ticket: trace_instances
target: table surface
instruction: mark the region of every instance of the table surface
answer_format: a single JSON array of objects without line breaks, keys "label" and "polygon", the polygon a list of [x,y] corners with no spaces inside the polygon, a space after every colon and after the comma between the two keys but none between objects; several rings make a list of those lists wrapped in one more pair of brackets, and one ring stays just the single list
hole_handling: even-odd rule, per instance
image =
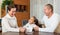
[{"label": "table surface", "polygon": [[27,33],[23,33],[19,32],[20,33],[16,32],[7,32],[5,33],[0,33],[0,35],[60,35],[60,33],[56,33],[44,32],[32,32],[28,33],[27,31]]}]

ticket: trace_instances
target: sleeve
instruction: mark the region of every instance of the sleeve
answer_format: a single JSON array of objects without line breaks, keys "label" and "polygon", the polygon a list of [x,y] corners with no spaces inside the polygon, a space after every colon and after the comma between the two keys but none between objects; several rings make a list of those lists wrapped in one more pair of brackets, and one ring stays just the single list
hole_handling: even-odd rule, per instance
[{"label": "sleeve", "polygon": [[5,28],[5,30],[13,32],[19,32],[19,28],[14,28],[10,27],[9,23],[8,25],[8,20],[6,19],[2,19],[2,23]]},{"label": "sleeve", "polygon": [[33,28],[37,26],[37,24],[36,26],[34,23]]},{"label": "sleeve", "polygon": [[28,22],[25,26],[22,27],[26,28],[28,27]]},{"label": "sleeve", "polygon": [[57,27],[59,23],[60,22],[56,19],[52,22],[51,26],[44,28],[39,28],[39,31],[48,32],[54,32]]}]

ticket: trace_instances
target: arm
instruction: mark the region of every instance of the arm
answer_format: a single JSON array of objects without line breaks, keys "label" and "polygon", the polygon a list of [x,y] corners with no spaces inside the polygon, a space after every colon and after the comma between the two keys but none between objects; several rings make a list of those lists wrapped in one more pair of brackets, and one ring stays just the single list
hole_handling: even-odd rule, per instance
[{"label": "arm", "polygon": [[39,31],[48,32],[54,32],[57,27],[59,23],[58,20],[54,20],[49,27],[43,28],[39,28]]},{"label": "arm", "polygon": [[7,31],[18,32],[19,32],[19,28],[14,28],[10,27],[10,26],[7,19],[2,19],[2,25],[3,29],[5,29]]}]

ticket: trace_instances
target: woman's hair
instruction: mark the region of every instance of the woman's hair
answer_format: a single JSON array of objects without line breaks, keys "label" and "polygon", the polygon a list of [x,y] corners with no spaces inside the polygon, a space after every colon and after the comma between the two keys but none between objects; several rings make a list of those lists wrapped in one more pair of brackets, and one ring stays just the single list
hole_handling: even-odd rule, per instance
[{"label": "woman's hair", "polygon": [[[34,16],[33,16],[35,24],[41,28],[42,28],[42,27],[41,23],[40,25],[38,19]],[[34,28],[33,31],[35,31]]]},{"label": "woman's hair", "polygon": [[33,16],[35,24],[41,28],[42,28],[42,27],[41,23],[40,25],[38,19],[34,16]]},{"label": "woman's hair", "polygon": [[12,5],[8,5],[8,6],[7,8],[10,12],[11,8],[16,8],[16,7]]},{"label": "woman's hair", "polygon": [[35,24],[38,26],[39,24],[38,19],[34,16],[33,16]]}]

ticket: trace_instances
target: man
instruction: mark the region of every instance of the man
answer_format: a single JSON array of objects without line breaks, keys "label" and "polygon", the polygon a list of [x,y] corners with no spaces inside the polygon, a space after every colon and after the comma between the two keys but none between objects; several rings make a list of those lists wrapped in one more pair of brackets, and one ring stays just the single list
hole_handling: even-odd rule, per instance
[{"label": "man", "polygon": [[16,10],[16,8],[14,6],[10,5],[6,8],[8,8],[8,14],[7,12],[6,17],[5,15],[2,19],[2,32],[10,32],[8,31],[13,32],[20,32],[18,31],[23,32],[25,31],[25,28],[19,27],[18,28],[17,21],[17,20],[15,16]]},{"label": "man", "polygon": [[38,26],[34,28],[36,32],[37,31],[48,32],[54,32],[57,27],[59,23],[59,15],[53,12],[53,6],[50,4],[48,4],[44,6],[44,12],[45,14],[42,20],[42,21],[45,26],[45,28],[39,28]]}]

